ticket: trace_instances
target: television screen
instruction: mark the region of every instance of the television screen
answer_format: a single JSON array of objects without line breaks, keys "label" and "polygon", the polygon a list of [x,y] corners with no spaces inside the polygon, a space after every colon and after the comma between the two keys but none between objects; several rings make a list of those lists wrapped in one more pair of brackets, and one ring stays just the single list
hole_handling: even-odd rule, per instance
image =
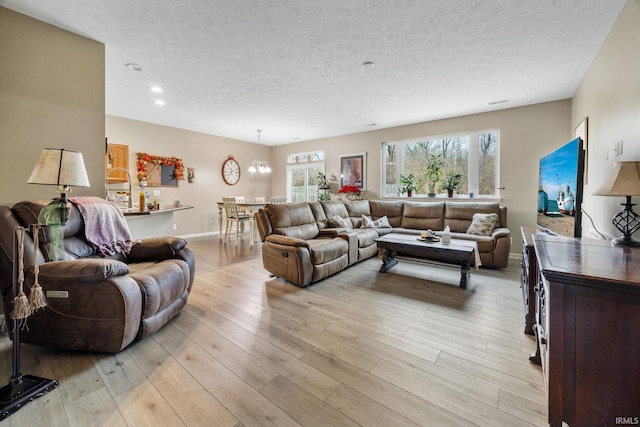
[{"label": "television screen", "polygon": [[539,176],[537,224],[545,230],[558,235],[573,237],[581,237],[581,208],[583,184],[584,162],[583,144],[581,138],[577,138],[540,159]]}]

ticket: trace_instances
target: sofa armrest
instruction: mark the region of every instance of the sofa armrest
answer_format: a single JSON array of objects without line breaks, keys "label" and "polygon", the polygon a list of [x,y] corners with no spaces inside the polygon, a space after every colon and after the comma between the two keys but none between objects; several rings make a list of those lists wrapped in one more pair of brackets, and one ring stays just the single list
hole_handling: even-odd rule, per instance
[{"label": "sofa armrest", "polygon": [[302,247],[309,248],[309,243],[302,239],[294,237],[272,234],[265,238],[265,242],[273,243],[286,246]]},{"label": "sofa armrest", "polygon": [[319,237],[334,237],[342,234],[347,233],[351,231],[346,228],[324,228],[319,231]]},{"label": "sofa armrest", "polygon": [[156,238],[149,238],[134,242],[130,252],[127,256],[127,261],[131,263],[150,261],[157,261],[167,259],[176,258],[176,253],[185,248],[187,244],[186,240],[175,237],[158,237]]},{"label": "sofa armrest", "polygon": [[[57,285],[64,285],[71,281],[75,283],[99,283],[107,279],[114,277],[127,275],[130,271],[128,265],[120,261],[112,259],[96,258],[82,258],[84,259],[55,261],[45,263],[39,266],[39,280],[42,284]],[[33,269],[29,272],[33,275]]]},{"label": "sofa armrest", "polygon": [[492,236],[491,236],[494,240],[499,237],[502,236],[510,236],[510,230],[507,228],[495,228],[492,233]]}]

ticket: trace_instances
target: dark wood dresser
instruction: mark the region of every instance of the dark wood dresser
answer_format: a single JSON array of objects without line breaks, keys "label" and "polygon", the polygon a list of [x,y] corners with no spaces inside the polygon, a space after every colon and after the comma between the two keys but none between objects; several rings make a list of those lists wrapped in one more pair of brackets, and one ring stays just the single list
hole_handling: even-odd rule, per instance
[{"label": "dark wood dresser", "polygon": [[538,229],[533,227],[521,227],[521,231],[523,242],[521,268],[522,266],[521,281],[525,313],[525,323],[524,332],[530,335],[534,335],[535,315],[535,303],[536,299],[535,292],[535,287],[538,283],[538,274],[537,261],[533,243],[533,235],[538,234]]},{"label": "dark wood dresser", "polygon": [[566,238],[536,233],[533,239],[540,275],[536,305],[536,333],[548,392],[549,422],[552,427],[561,426],[562,420],[572,427],[587,426],[612,426],[630,423],[637,424],[640,416],[640,248],[614,247],[606,241]]}]

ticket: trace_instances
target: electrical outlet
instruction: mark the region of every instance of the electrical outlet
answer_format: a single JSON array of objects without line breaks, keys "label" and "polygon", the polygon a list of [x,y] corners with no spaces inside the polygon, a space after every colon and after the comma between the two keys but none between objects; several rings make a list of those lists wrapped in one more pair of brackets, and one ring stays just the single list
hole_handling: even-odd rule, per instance
[{"label": "electrical outlet", "polygon": [[153,192],[153,196],[157,197],[160,196],[160,190],[154,190]]},{"label": "electrical outlet", "polygon": [[177,230],[177,224],[173,224],[173,230]]}]

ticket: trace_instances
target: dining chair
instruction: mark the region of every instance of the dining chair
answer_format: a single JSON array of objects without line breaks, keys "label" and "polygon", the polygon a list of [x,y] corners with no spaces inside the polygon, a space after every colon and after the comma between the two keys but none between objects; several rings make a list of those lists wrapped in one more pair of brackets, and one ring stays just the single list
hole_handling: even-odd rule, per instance
[{"label": "dining chair", "polygon": [[237,246],[238,241],[239,233],[240,228],[242,227],[244,235],[244,223],[251,221],[252,217],[248,215],[243,211],[239,211],[237,206],[235,197],[223,197],[223,201],[225,212],[226,221],[225,236],[225,245],[229,235],[231,231],[232,224],[235,223],[236,233],[235,241]]},{"label": "dining chair", "polygon": [[271,197],[269,203],[274,204],[282,204],[287,202],[287,198],[285,197]]}]

